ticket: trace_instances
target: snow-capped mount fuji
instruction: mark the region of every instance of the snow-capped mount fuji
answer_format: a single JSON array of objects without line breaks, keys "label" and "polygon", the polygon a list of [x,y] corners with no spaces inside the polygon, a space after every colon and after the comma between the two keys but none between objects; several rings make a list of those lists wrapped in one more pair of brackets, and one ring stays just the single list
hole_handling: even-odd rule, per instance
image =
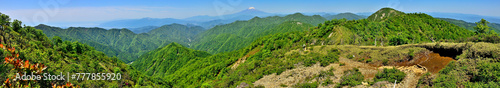
[{"label": "snow-capped mount fuji", "polygon": [[256,16],[260,16],[258,17],[263,16],[268,16],[273,15],[273,14],[265,12],[258,10],[253,7],[251,7],[247,9],[239,12],[238,13],[230,14],[231,15],[241,15]]}]

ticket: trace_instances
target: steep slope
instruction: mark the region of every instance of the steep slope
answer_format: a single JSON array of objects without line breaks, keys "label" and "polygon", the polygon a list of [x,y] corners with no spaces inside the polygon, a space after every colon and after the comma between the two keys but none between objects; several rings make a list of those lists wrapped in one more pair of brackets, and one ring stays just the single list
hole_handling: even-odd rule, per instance
[{"label": "steep slope", "polygon": [[342,19],[344,18],[348,20],[354,20],[363,19],[366,17],[360,16],[352,13],[346,12],[348,13],[341,13],[334,15],[328,15],[322,16],[325,18],[329,20],[336,19]]},{"label": "steep slope", "polygon": [[215,53],[226,52],[236,50],[248,45],[252,41],[260,37],[265,36],[271,34],[287,32],[308,30],[308,28],[313,26],[310,24],[317,24],[326,20],[322,17],[318,15],[312,16],[305,16],[299,13],[297,13],[281,17],[277,16],[262,18],[256,17],[250,20],[246,21],[238,21],[228,24],[224,25],[220,25],[206,31],[197,35],[194,44],[192,48],[209,52],[210,53]]},{"label": "steep slope", "polygon": [[158,77],[164,77],[167,75],[171,74],[177,70],[178,69],[185,66],[189,62],[197,60],[205,57],[210,56],[210,54],[202,51],[198,51],[190,49],[174,42],[175,43],[170,43],[170,44],[161,48],[156,49],[147,53],[143,54],[140,58],[133,62],[132,66],[145,73],[146,75]]},{"label": "steep slope", "polygon": [[371,15],[366,19],[374,21],[380,21],[386,18],[393,17],[401,14],[405,14],[403,12],[395,10],[396,9],[388,8],[383,8],[379,10]]},{"label": "steep slope", "polygon": [[110,56],[117,56],[123,61],[128,63],[134,60],[144,53],[169,43],[174,42],[179,42],[180,44],[187,45],[190,43],[191,38],[199,32],[204,31],[201,27],[197,26],[189,27],[183,25],[177,24],[166,25],[152,30],[148,33],[135,34],[131,31],[127,29],[112,29],[108,30],[100,28],[72,27],[65,29],[54,27],[52,27],[42,24],[34,27],[38,29],[44,30],[46,35],[50,37],[56,36],[60,36],[63,40],[78,41],[88,44],[95,47],[98,51],[103,51]]},{"label": "steep slope", "polygon": [[[57,37],[56,37],[51,40],[43,33],[43,31],[30,26],[22,27],[20,21],[9,22],[8,16],[6,21],[5,19],[0,20],[2,26],[0,29],[0,57],[5,59],[0,62],[0,80],[2,80],[1,87],[69,87],[73,86],[88,87],[101,87],[105,86],[110,87],[138,87],[142,86],[157,87],[163,87],[156,84],[166,82],[159,80],[155,80],[147,76],[143,75],[115,57],[108,57],[102,52],[96,50],[91,46],[77,42],[64,41]],[[90,79],[83,79],[81,76],[79,80],[66,78],[62,80],[49,79],[36,81],[31,80],[23,81],[19,79],[14,80],[16,73],[26,73],[28,75],[42,75],[42,73],[49,74],[61,74],[66,75],[66,73],[74,74],[79,73],[113,73],[115,80],[107,79],[103,79],[104,75],[100,76],[97,80],[97,75],[92,78],[87,75]],[[0,17],[4,18],[6,15],[0,13]],[[13,26],[8,26],[11,22]],[[111,75],[106,77],[111,78]]]}]

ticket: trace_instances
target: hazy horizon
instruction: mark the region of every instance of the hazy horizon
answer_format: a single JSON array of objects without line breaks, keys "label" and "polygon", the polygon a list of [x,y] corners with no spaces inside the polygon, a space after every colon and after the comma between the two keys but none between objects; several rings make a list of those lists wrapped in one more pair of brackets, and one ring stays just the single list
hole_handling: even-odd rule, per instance
[{"label": "hazy horizon", "polygon": [[0,12],[11,16],[12,19],[17,19],[28,25],[46,24],[50,25],[59,24],[67,24],[55,26],[95,26],[103,22],[126,19],[153,18],[170,18],[181,19],[196,16],[206,15],[211,16],[216,16],[236,13],[251,7],[269,13],[293,13],[297,12],[306,13],[320,12],[335,13],[340,13],[349,12],[353,13],[368,12],[374,12],[384,7],[388,7],[405,12],[430,12],[451,13],[470,14],[495,17],[500,18],[500,11],[491,8],[499,8],[498,4],[500,1],[494,0],[469,1],[467,0],[441,0],[439,1],[427,0],[342,0],[324,1],[318,0],[281,0],[277,1],[257,0],[187,0],[179,1],[175,0],[159,1],[143,1],[121,0],[108,0],[104,1],[96,0],[87,0],[83,1],[71,0],[45,0],[27,2],[20,0],[3,1],[3,5],[0,5]]}]

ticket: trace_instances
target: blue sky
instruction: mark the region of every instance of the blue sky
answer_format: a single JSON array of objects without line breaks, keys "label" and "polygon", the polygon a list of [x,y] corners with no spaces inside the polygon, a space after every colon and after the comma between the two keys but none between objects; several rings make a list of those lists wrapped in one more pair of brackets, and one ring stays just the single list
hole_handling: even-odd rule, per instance
[{"label": "blue sky", "polygon": [[176,18],[180,19],[200,15],[207,15],[214,16],[235,13],[250,7],[254,7],[259,10],[272,13],[316,12],[351,12],[355,13],[360,12],[374,12],[383,7],[390,7],[405,12],[436,12],[455,13],[474,14],[479,15],[500,17],[500,0],[1,0],[0,7],[0,12],[9,15],[14,19],[18,19],[29,25],[34,25],[42,23],[50,23],[54,24],[61,23],[71,23],[82,26],[90,26],[99,24],[101,22],[120,19],[132,19],[148,17],[155,18]]}]

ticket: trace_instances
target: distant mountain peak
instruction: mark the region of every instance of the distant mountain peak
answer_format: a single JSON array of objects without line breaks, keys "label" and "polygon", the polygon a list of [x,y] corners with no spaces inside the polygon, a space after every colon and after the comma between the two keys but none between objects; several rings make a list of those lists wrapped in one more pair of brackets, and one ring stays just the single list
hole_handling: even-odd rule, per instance
[{"label": "distant mountain peak", "polygon": [[378,21],[389,17],[398,16],[396,15],[404,14],[404,12],[399,11],[392,8],[386,7],[384,8],[382,8],[368,17],[369,20]]},{"label": "distant mountain peak", "polygon": [[298,12],[293,14],[287,15],[288,16],[306,16],[302,14],[303,13]]},{"label": "distant mountain peak", "polygon": [[344,18],[348,20],[354,20],[367,18],[359,15],[356,15],[356,14],[349,12],[344,12],[346,13],[341,13],[334,15],[329,15],[329,14],[324,16],[325,18],[329,20],[334,19],[342,19]]},{"label": "distant mountain peak", "polygon": [[340,13],[336,15],[346,14],[351,15],[357,15],[355,14],[350,12],[346,12],[344,13]]},{"label": "distant mountain peak", "polygon": [[241,15],[256,15],[254,16],[266,15],[270,13],[265,12],[255,9],[255,7],[249,7],[249,8],[244,10],[234,14]]},{"label": "distant mountain peak", "polygon": [[253,9],[249,8],[250,9],[247,9],[240,12],[264,12],[259,10],[258,10],[254,8]]},{"label": "distant mountain peak", "polygon": [[142,20],[155,20],[157,18],[145,17],[143,18],[140,19]]}]

